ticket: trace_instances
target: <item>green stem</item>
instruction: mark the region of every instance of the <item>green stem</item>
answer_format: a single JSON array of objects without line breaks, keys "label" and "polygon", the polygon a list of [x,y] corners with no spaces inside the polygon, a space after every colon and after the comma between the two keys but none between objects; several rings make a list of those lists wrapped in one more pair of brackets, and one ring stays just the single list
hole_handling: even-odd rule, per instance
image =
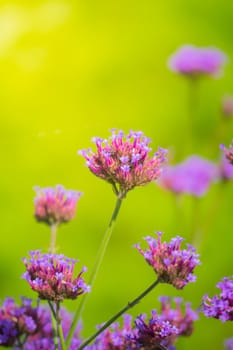
[{"label": "green stem", "polygon": [[50,245],[49,252],[52,254],[54,254],[56,249],[56,240],[57,230],[57,226],[56,224],[52,224],[51,227],[51,236]]},{"label": "green stem", "polygon": [[128,304],[116,314],[108,321],[94,334],[85,341],[79,346],[78,350],[82,350],[85,347],[90,343],[100,334],[114,322],[122,315],[128,310],[140,302],[142,298],[143,298],[151,291],[157,286],[160,281],[158,277],[158,279],[150,285],[147,289],[131,302],[128,302]]},{"label": "green stem", "polygon": [[195,247],[198,245],[200,237],[199,238],[200,232],[200,199],[194,196],[193,195],[191,199],[192,201],[191,214],[191,218],[190,220],[191,224],[190,231],[191,235],[191,239],[190,240]]},{"label": "green stem", "polygon": [[60,341],[61,347],[62,350],[66,350],[66,346],[65,342],[62,328],[61,323],[61,321],[59,313],[60,305],[58,301],[56,304],[56,313],[57,329],[57,333],[59,337]]},{"label": "green stem", "polygon": [[53,307],[53,305],[51,301],[48,301],[49,306],[51,311],[51,316],[52,324],[53,334],[55,350],[58,350],[58,337],[57,330],[56,317],[56,313]]},{"label": "green stem", "polygon": [[[123,199],[118,197],[116,203],[112,216],[106,231],[104,235],[97,254],[93,269],[92,270],[88,285],[93,286],[96,276],[98,272],[104,256],[112,233],[121,207],[122,201]],[[69,332],[66,340],[66,344],[67,348],[69,348],[76,326],[79,320],[85,305],[88,296],[87,292],[86,294],[84,294],[82,298],[78,308],[75,313]]]},{"label": "green stem", "polygon": [[188,129],[189,129],[187,133],[188,139],[187,145],[190,146],[191,150],[192,150],[195,138],[196,127],[197,125],[197,120],[196,116],[197,112],[197,103],[198,93],[197,95],[198,87],[198,78],[194,77],[189,79],[188,104],[188,119],[189,117],[188,124]]}]

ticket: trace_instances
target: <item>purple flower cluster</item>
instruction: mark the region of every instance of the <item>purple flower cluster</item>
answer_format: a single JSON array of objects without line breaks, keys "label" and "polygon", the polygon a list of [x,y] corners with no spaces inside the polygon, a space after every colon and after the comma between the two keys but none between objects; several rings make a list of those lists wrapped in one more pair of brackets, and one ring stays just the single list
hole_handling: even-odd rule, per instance
[{"label": "purple flower cluster", "polygon": [[220,179],[224,181],[231,180],[233,177],[233,167],[232,165],[227,158],[223,154],[220,161],[219,168],[219,175]]},{"label": "purple flower cluster", "polygon": [[42,254],[39,250],[30,252],[31,258],[24,258],[23,261],[27,271],[25,272],[23,276],[34,291],[38,292],[40,298],[58,302],[62,301],[65,299],[76,299],[77,297],[85,292],[89,292],[90,287],[86,285],[81,276],[86,269],[84,267],[81,272],[75,277],[73,276],[74,272],[74,268],[77,260],[68,258],[63,255],[51,254]]},{"label": "purple flower cluster", "polygon": [[228,338],[230,339],[226,339],[224,343],[225,349],[229,350],[233,350],[233,338]]},{"label": "purple flower cluster", "polygon": [[168,321],[178,329],[178,336],[189,336],[193,333],[194,325],[194,321],[198,320],[198,313],[191,308],[191,304],[189,303],[185,303],[185,309],[183,312],[182,307],[183,298],[174,298],[173,300],[175,304],[175,308],[172,307],[172,301],[170,297],[168,297],[162,296],[164,297],[160,297],[161,305],[161,317],[166,321]]},{"label": "purple flower cluster", "polygon": [[214,163],[198,156],[191,156],[181,163],[174,166],[167,166],[164,170],[160,178],[160,182],[161,186],[177,194],[189,194],[194,196],[199,197],[203,196],[207,191],[212,183],[217,180],[219,175],[218,168]]},{"label": "purple flower cluster", "polygon": [[[36,350],[40,349],[47,350],[55,350],[53,332],[52,324],[51,319],[51,315],[50,311],[48,307],[39,306],[37,309],[38,329],[36,333],[28,337],[25,343],[24,348],[26,350]],[[72,322],[72,317],[73,315],[68,312],[63,308],[61,308],[60,313],[61,324],[64,336],[66,338]],[[81,343],[80,332],[81,328],[79,324],[75,331],[73,339],[71,345],[69,349],[72,350],[76,350]]]},{"label": "purple flower cluster", "polygon": [[173,340],[178,334],[178,329],[173,324],[168,321],[165,321],[163,317],[157,314],[154,309],[151,314],[151,317],[147,323],[146,320],[146,315],[139,315],[135,321],[136,327],[136,335],[134,339],[138,349],[146,349],[150,350],[155,349],[161,349],[160,345],[166,346],[166,347],[172,344]]},{"label": "purple flower cluster", "polygon": [[162,232],[157,232],[158,237],[157,240],[149,236],[144,239],[148,242],[149,247],[147,250],[143,251],[138,244],[136,247],[143,256],[150,266],[151,265],[158,276],[160,282],[172,284],[176,289],[182,289],[187,283],[196,281],[196,276],[193,275],[194,268],[200,264],[199,255],[195,253],[195,248],[190,245],[187,245],[187,249],[181,249],[181,244],[184,238],[178,237],[173,238],[169,243],[165,242],[161,242],[161,238]]},{"label": "purple flower cluster", "polygon": [[205,75],[212,76],[220,76],[223,65],[226,63],[227,59],[226,55],[221,51],[217,49],[213,48],[206,48],[196,47],[192,45],[185,45],[180,48],[170,57],[169,62],[169,67],[174,71],[184,75],[189,76],[193,78]]},{"label": "purple flower cluster", "polygon": [[32,301],[23,297],[19,307],[12,298],[6,298],[0,310],[0,346],[12,346],[18,343],[21,336],[24,335],[28,336],[35,333],[38,329],[37,322],[37,309],[32,307]]},{"label": "purple flower cluster", "polygon": [[226,159],[230,162],[229,163],[233,165],[233,140],[231,145],[230,143],[229,149],[228,149],[223,145],[220,146],[225,155]]},{"label": "purple flower cluster", "polygon": [[82,193],[77,191],[67,190],[61,185],[58,185],[54,188],[45,188],[35,187],[36,195],[34,202],[35,208],[35,217],[39,222],[43,222],[49,225],[65,223],[73,219],[74,218],[78,200]]},{"label": "purple flower cluster", "polygon": [[212,317],[218,319],[219,319],[223,322],[229,321],[233,321],[233,277],[227,278],[229,277],[225,277],[222,281],[217,284],[217,287],[221,290],[220,295],[216,295],[212,298],[209,298],[208,294],[203,297],[202,306],[202,310],[205,316],[208,317]]},{"label": "purple flower cluster", "polygon": [[84,150],[79,152],[86,160],[86,164],[92,173],[112,184],[113,188],[117,195],[121,198],[125,197],[128,191],[133,189],[136,186],[142,186],[158,178],[161,173],[161,165],[165,160],[166,150],[159,148],[158,150],[151,158],[149,155],[150,150],[149,146],[150,140],[139,131],[137,132],[131,131],[127,136],[121,131],[116,131],[114,130],[108,139],[94,138],[97,150],[95,153],[90,150]]}]

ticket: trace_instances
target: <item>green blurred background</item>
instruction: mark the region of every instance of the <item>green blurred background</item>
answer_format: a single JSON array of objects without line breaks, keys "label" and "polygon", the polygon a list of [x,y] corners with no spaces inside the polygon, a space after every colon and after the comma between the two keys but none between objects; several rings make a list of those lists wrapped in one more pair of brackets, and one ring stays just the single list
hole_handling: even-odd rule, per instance
[{"label": "green blurred background", "polygon": [[[218,137],[218,131],[221,126],[221,99],[224,94],[233,92],[233,4],[231,0],[220,1],[180,0],[156,1],[152,0],[140,1],[73,0],[53,1],[7,1],[1,0],[0,11],[0,128],[1,157],[0,190],[1,196],[0,297],[26,295],[34,297],[25,281],[19,278],[24,271],[21,259],[29,250],[40,248],[47,249],[49,244],[49,230],[45,225],[36,223],[33,217],[33,185],[50,186],[62,184],[67,188],[82,190],[84,194],[79,203],[76,220],[59,228],[58,243],[61,251],[71,257],[78,257],[90,270],[102,236],[113,210],[115,199],[110,186],[92,175],[85,166],[83,158],[77,155],[77,150],[92,146],[90,140],[94,136],[108,137],[110,128],[141,130],[152,139],[154,150],[159,145],[169,149],[179,159],[188,155],[188,150],[216,160],[219,156],[218,142],[230,143],[233,130],[231,120],[227,124],[224,136]],[[84,313],[84,336],[92,333],[96,324],[103,322],[151,283],[155,277],[152,270],[132,246],[146,236],[158,230],[165,231],[167,240],[178,234],[190,239],[192,200],[186,197],[178,217],[174,209],[174,200],[171,195],[153,184],[131,191],[123,204],[115,230],[97,280]],[[216,292],[215,285],[223,276],[232,275],[232,234],[230,226],[232,214],[232,183],[225,185],[224,196],[218,198],[219,185],[214,185],[201,203],[200,223],[210,219],[207,232],[203,232],[203,240],[200,248],[202,265],[197,269],[198,281],[178,292],[169,285],[159,286],[132,311],[133,316],[158,306],[157,295],[182,296],[198,308],[203,294]],[[194,134],[196,139],[187,144],[188,125],[187,104],[188,85],[186,80],[170,72],[167,67],[167,59],[179,46],[188,43],[204,46],[217,46],[229,56],[229,62],[221,79],[205,79],[200,84]],[[177,349],[223,349],[222,340],[233,335],[232,325],[201,317],[191,338],[179,340]],[[210,209],[217,197],[218,209],[210,215]],[[78,302],[65,303],[71,311]]]}]

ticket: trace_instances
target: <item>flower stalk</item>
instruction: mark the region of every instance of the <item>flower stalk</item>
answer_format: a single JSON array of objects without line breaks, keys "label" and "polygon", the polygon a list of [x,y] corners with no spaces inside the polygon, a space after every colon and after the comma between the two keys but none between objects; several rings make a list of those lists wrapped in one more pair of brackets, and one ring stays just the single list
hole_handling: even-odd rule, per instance
[{"label": "flower stalk", "polygon": [[79,346],[78,350],[82,350],[83,349],[90,343],[100,334],[113,323],[122,315],[128,310],[135,306],[137,304],[149,293],[159,284],[160,280],[159,277],[157,280],[152,283],[149,287],[136,298],[133,301],[129,302],[128,303],[128,304],[112,317],[95,333],[85,341]]},{"label": "flower stalk", "polygon": [[[117,198],[116,204],[110,221],[106,231],[104,235],[97,254],[93,269],[92,270],[89,281],[89,286],[93,286],[96,277],[103,259],[110,239],[114,228],[116,223],[117,218],[122,204],[122,200],[121,198]],[[75,330],[78,322],[81,316],[83,310],[85,306],[87,298],[87,296],[83,296],[78,308],[75,313],[71,327],[66,340],[66,345],[68,349],[69,347]]]}]

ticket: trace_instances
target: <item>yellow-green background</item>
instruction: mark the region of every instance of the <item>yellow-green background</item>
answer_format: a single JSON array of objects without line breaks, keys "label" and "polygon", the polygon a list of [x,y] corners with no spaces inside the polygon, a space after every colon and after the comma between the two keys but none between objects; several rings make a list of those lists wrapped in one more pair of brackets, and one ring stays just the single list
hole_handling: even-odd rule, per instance
[{"label": "yellow-green background", "polygon": [[[2,1],[0,5],[0,203],[1,227],[0,264],[0,297],[25,295],[34,296],[25,282],[20,277],[24,270],[21,259],[31,249],[42,248],[46,250],[49,244],[49,230],[45,225],[36,223],[33,217],[33,185],[50,186],[62,183],[65,187],[83,191],[84,195],[80,200],[75,221],[60,228],[58,238],[60,251],[71,257],[78,257],[90,270],[102,236],[110,217],[115,200],[110,186],[92,175],[85,166],[82,158],[77,155],[77,150],[91,146],[90,139],[94,136],[107,137],[111,128],[141,130],[153,140],[153,148],[160,146],[170,148],[180,160],[192,146],[187,144],[188,123],[187,106],[188,85],[186,81],[167,70],[167,59],[181,44],[190,43],[202,46],[217,46],[227,53],[229,61],[222,79],[206,79],[201,82],[195,125],[195,140],[191,144],[196,153],[217,159],[219,153],[218,146],[220,141],[229,144],[232,136],[232,122],[228,123],[224,140],[217,137],[220,120],[220,102],[224,93],[233,93],[233,1],[170,0],[166,1],[146,0],[92,1],[88,0],[38,1]],[[159,230],[166,232],[165,240],[179,234],[189,239],[191,203],[190,198],[185,198],[185,211],[176,217],[172,195],[151,184],[130,192],[122,207],[118,222],[97,280],[84,314],[84,332],[86,336],[93,332],[95,324],[101,323],[150,284],[156,276],[132,246],[145,236]],[[228,183],[217,211],[208,218],[212,221],[201,245],[202,266],[197,269],[198,281],[179,292],[168,285],[160,286],[132,311],[134,315],[148,311],[158,306],[157,295],[181,295],[198,307],[203,294],[216,292],[215,285],[221,277],[233,274],[232,253],[232,184]],[[233,335],[232,324],[223,324],[217,320],[206,319],[202,317],[196,325],[196,331],[190,339],[180,340],[177,345],[178,349],[222,349],[223,339]],[[201,202],[201,220],[205,221],[211,207],[216,199],[218,188],[216,184]],[[69,302],[68,306],[72,311],[78,302]]]}]

